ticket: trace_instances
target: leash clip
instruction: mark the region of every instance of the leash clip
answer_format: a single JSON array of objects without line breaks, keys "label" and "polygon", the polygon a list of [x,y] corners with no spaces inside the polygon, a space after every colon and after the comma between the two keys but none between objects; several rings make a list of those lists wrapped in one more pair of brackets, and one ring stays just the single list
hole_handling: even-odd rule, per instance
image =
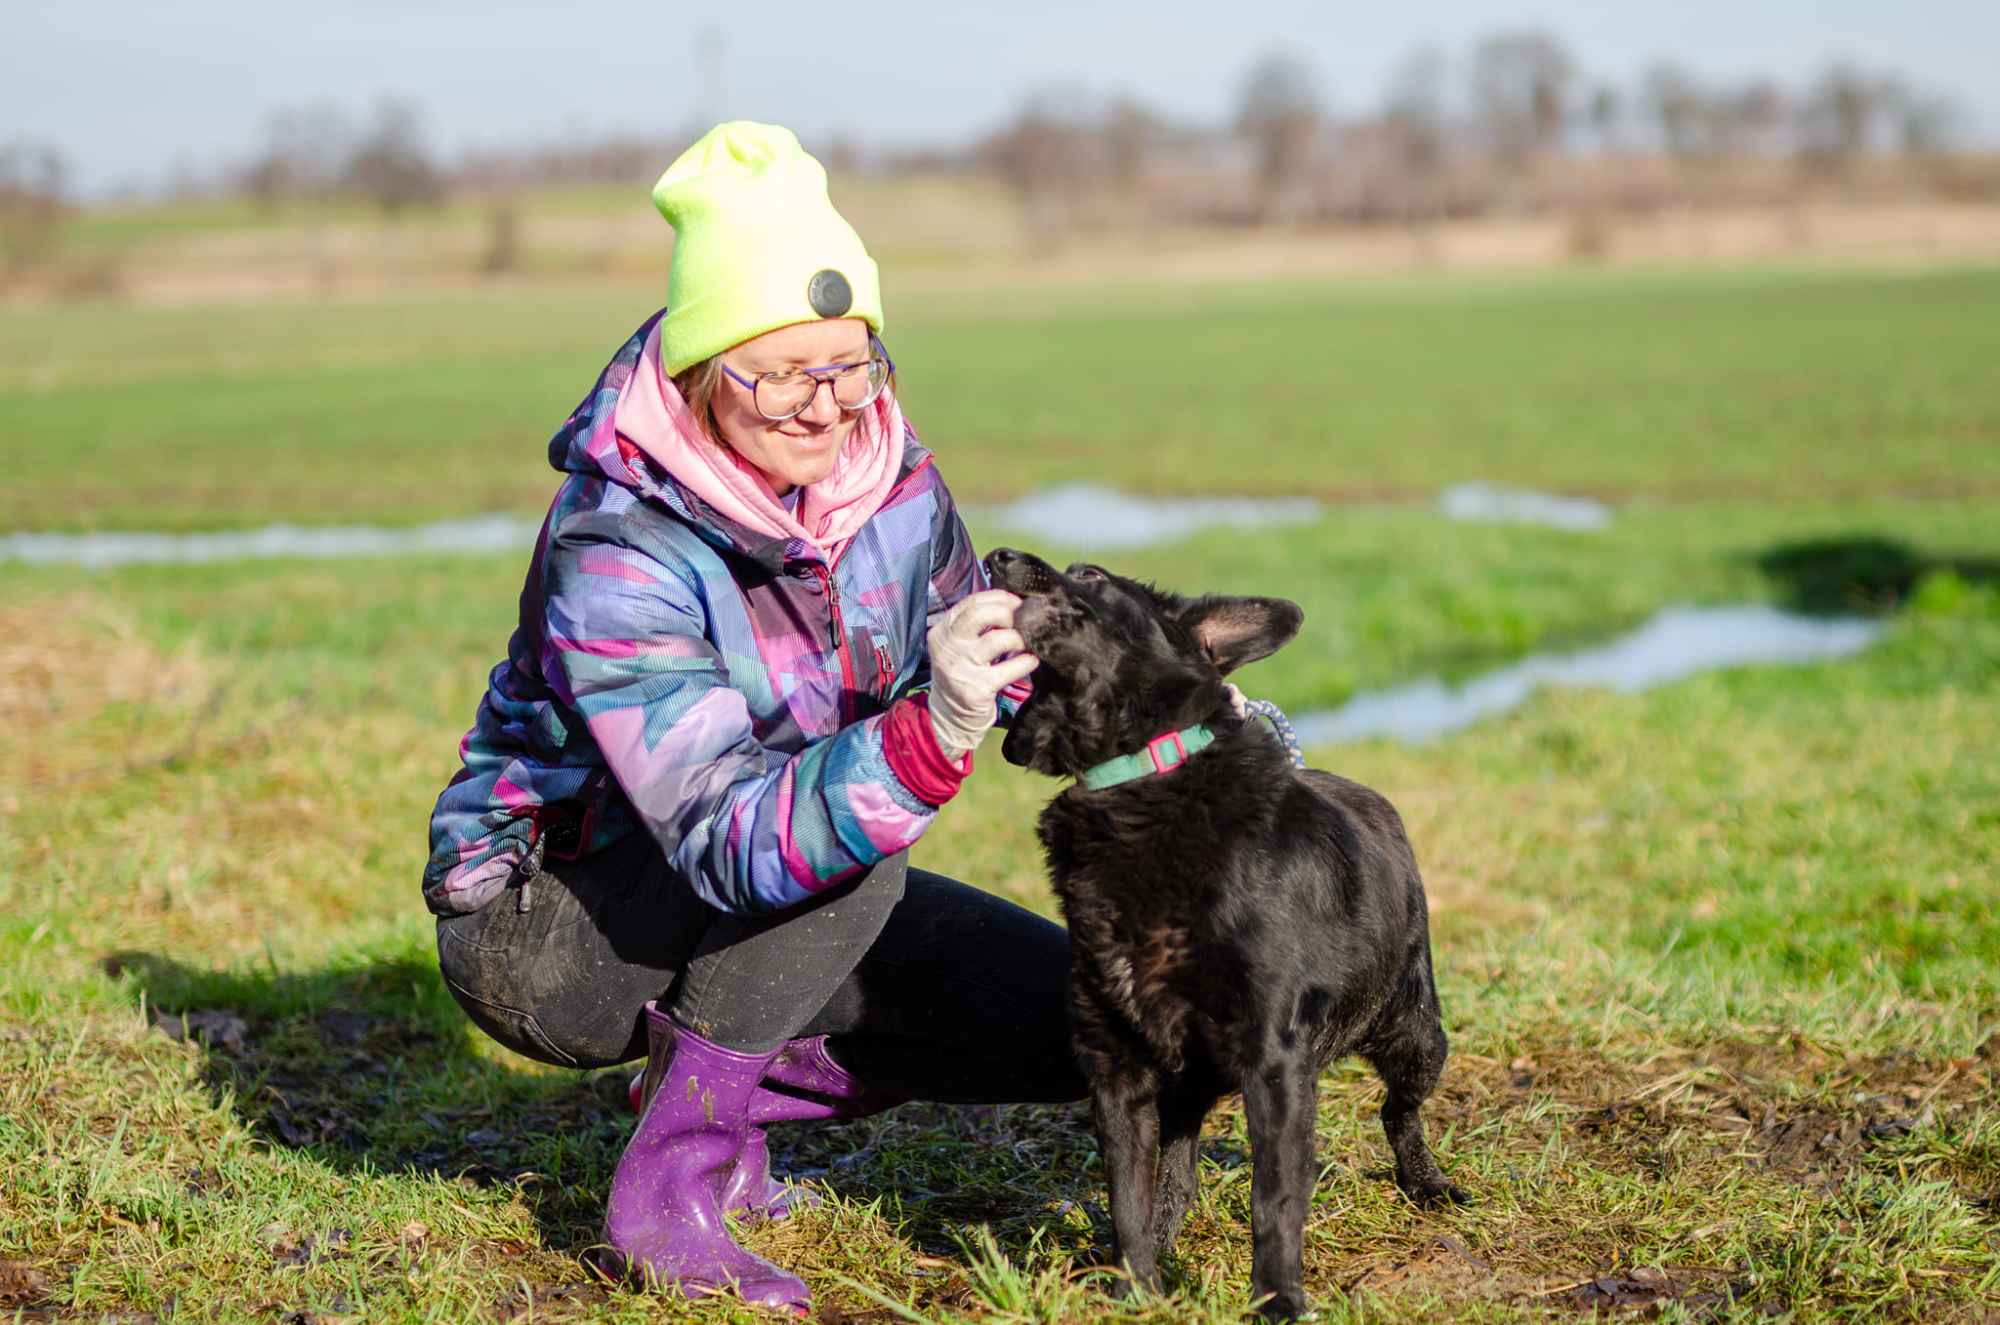
[{"label": "leash clip", "polygon": [[1295,768],[1305,768],[1305,762],[1299,739],[1292,725],[1275,703],[1264,700],[1247,700],[1245,704],[1246,718],[1263,718],[1270,726],[1274,734],[1286,751],[1291,762]]}]

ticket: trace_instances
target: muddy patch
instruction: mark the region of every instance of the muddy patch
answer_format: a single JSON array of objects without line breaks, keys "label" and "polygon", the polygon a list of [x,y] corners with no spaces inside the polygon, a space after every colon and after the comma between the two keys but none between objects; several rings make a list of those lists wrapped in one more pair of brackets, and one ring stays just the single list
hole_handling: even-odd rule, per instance
[{"label": "muddy patch", "polygon": [[30,1262],[12,1259],[0,1259],[0,1309],[33,1308],[44,1305],[54,1289],[54,1283],[50,1275]]},{"label": "muddy patch", "polygon": [[1841,1183],[1870,1150],[1982,1105],[2000,1085],[2000,1070],[1981,1059],[1929,1060],[1906,1055],[1834,1056],[1803,1042],[1766,1045],[1732,1042],[1656,1057],[1643,1070],[1580,1055],[1520,1056],[1505,1063],[1470,1053],[1455,1053],[1437,1097],[1438,1116],[1469,1126],[1513,1110],[1535,1116],[1526,1133],[1539,1143],[1560,1126],[1608,1170],[1660,1174],[1688,1161],[1666,1144],[1669,1140],[1707,1135],[1716,1149],[1802,1185],[1827,1190]]},{"label": "muddy patch", "polygon": [[1607,1272],[1538,1296],[1541,1301],[1599,1315],[1623,1315],[1633,1319],[1658,1319],[1670,1305],[1697,1314],[1697,1318],[1712,1318],[1713,1313],[1729,1306],[1752,1291],[1752,1284],[1722,1282],[1727,1276],[1718,1272],[1682,1269],[1671,1272],[1657,1267],[1638,1267],[1625,1272]]},{"label": "muddy patch", "polygon": [[[1330,1247],[1329,1276],[1346,1287],[1401,1300],[1406,1308],[1503,1302],[1535,1312],[1633,1319],[1721,1320],[1792,1311],[1799,1291],[1844,1301],[1838,1283],[1792,1280],[1706,1255],[1685,1240],[1661,1259],[1630,1259],[1636,1240],[1675,1243],[1672,1229],[1592,1203],[1565,1211],[1607,1177],[1624,1190],[1656,1189],[1690,1228],[1727,1225],[1747,1212],[1739,1201],[1713,1193],[1759,1192],[1753,1209],[1791,1208],[1819,1212],[1807,1217],[1868,1237],[1860,1222],[1873,1205],[1861,1194],[1891,1171],[1907,1182],[1950,1176],[1944,1161],[1902,1147],[1886,1155],[1877,1150],[1935,1126],[1941,1139],[1976,1120],[2000,1085],[2000,1072],[1983,1059],[1931,1059],[1901,1054],[1843,1055],[1794,1038],[1770,1043],[1730,1041],[1661,1053],[1642,1063],[1622,1063],[1549,1045],[1506,1058],[1455,1052],[1425,1118],[1432,1135],[1478,1135],[1487,1178],[1464,1180],[1482,1205],[1521,1210],[1498,1225],[1482,1220],[1477,1206],[1447,1234],[1417,1226],[1402,1247],[1403,1222],[1380,1223],[1373,1256],[1353,1241]],[[1953,1319],[1959,1299],[1945,1277],[1925,1287],[1942,1295],[1913,1301],[1880,1318]],[[1331,1080],[1322,1097],[1351,1096],[1372,1106],[1375,1083],[1358,1074]],[[1364,1176],[1385,1178],[1359,1157]]]}]

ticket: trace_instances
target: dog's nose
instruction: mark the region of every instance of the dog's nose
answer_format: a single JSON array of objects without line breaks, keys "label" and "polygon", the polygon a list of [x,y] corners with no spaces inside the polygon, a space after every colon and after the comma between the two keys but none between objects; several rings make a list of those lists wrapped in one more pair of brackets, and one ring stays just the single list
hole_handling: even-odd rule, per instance
[{"label": "dog's nose", "polygon": [[989,574],[996,573],[1020,560],[1020,554],[1010,548],[1002,547],[991,550],[984,559]]}]

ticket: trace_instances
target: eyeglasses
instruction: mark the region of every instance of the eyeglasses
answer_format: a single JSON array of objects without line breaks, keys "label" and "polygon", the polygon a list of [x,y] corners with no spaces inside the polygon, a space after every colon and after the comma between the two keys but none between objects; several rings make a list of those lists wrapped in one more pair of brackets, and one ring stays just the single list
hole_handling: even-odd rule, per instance
[{"label": "eyeglasses", "polygon": [[811,408],[822,386],[831,387],[833,399],[842,410],[851,413],[864,408],[881,394],[895,368],[881,343],[871,334],[869,341],[872,353],[866,362],[760,373],[748,379],[722,363],[722,372],[739,385],[752,391],[754,405],[762,416],[773,423],[789,420]]}]

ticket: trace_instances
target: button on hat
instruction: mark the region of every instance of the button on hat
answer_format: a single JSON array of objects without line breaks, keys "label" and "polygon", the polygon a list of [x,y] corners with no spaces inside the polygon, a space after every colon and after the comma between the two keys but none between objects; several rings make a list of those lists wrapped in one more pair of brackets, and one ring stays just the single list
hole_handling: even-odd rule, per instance
[{"label": "button on hat", "polygon": [[842,273],[829,268],[817,272],[808,284],[808,301],[812,308],[823,317],[833,318],[845,314],[852,305],[853,299],[851,287]]}]

